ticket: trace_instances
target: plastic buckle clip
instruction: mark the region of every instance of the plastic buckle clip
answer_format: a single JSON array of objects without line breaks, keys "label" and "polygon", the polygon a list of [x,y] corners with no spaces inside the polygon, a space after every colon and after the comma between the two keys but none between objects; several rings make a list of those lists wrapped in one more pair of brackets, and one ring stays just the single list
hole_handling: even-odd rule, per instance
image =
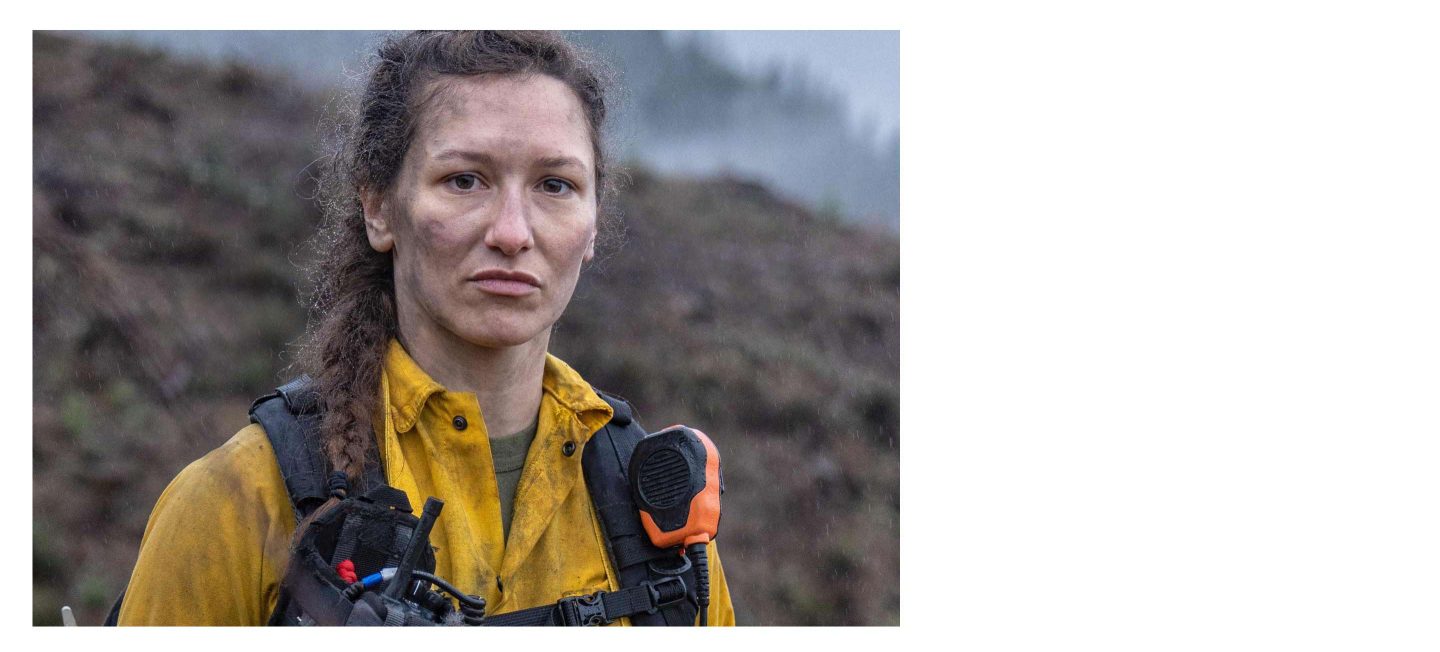
[{"label": "plastic buckle clip", "polygon": [[[653,615],[661,608],[679,602],[687,597],[687,588],[683,579],[678,576],[669,576],[656,581],[647,582],[643,583],[650,595],[652,606],[646,612]],[[673,583],[680,585],[671,599],[664,599],[659,586]]]},{"label": "plastic buckle clip", "polygon": [[669,567],[655,564],[657,560],[652,560],[647,563],[648,568],[655,574],[669,576],[679,576],[689,571],[692,567],[692,563],[688,557],[684,555],[677,555],[669,559],[680,559],[680,564],[675,567]]},{"label": "plastic buckle clip", "polygon": [[593,594],[563,598],[560,602],[560,612],[566,626],[597,626],[610,623],[611,619],[605,609],[602,598],[606,591],[598,591]]}]

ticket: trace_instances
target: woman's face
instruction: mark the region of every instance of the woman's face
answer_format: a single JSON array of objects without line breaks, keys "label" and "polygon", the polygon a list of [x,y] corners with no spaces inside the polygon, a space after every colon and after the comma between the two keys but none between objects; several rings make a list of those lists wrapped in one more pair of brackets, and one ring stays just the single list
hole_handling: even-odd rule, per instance
[{"label": "woman's face", "polygon": [[592,258],[596,227],[595,161],[585,115],[576,95],[558,79],[539,75],[446,78],[446,88],[424,113],[390,195],[364,195],[367,234],[373,249],[393,252],[396,297],[402,334],[437,342],[455,338],[483,347],[509,347],[529,342],[548,331],[572,297],[582,263]]}]

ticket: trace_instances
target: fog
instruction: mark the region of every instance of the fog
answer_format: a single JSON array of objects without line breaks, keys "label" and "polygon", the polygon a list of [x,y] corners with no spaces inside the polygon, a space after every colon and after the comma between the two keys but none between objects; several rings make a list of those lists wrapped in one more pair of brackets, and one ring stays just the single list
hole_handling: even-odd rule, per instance
[{"label": "fog", "polygon": [[[580,42],[602,53],[617,69],[623,86],[616,120],[609,129],[621,158],[670,174],[706,176],[720,174],[757,180],[822,214],[899,230],[898,32],[706,32],[590,31],[570,33]],[[288,72],[307,86],[345,88],[359,84],[358,72],[384,31],[178,32],[109,31],[89,33],[96,37],[130,41],[211,60],[233,60]]]}]

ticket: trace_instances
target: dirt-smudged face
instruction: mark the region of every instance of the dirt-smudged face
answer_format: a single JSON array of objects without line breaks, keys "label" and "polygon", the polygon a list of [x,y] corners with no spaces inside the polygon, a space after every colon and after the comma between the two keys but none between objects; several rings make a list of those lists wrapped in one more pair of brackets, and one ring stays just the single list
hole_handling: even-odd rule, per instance
[{"label": "dirt-smudged face", "polygon": [[546,337],[573,294],[582,263],[593,257],[597,211],[594,159],[586,118],[576,95],[559,80],[540,74],[524,76],[485,76],[444,79],[447,86],[424,115],[389,196],[365,195],[366,228],[372,248],[393,253],[397,307],[402,335],[434,341],[461,341],[479,347],[512,347]]}]

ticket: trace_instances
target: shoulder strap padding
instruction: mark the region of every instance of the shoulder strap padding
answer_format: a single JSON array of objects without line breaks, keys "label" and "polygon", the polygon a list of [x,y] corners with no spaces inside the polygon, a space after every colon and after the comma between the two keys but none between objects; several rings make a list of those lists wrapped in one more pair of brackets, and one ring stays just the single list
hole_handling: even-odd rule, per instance
[{"label": "shoulder strap padding", "polygon": [[[628,472],[629,462],[637,443],[647,435],[636,419],[634,410],[624,399],[597,390],[597,394],[611,406],[616,416],[587,442],[582,457],[585,480],[608,543],[622,589],[639,585],[645,581],[662,579],[665,575],[655,572],[649,562],[677,555],[677,550],[661,550],[652,544],[640,523],[639,512],[631,493]],[[694,625],[698,608],[696,600],[684,600],[651,614],[631,615],[631,624],[686,626]],[[688,592],[693,593],[695,584],[692,573],[685,578]]]},{"label": "shoulder strap padding", "polygon": [[[320,418],[317,394],[308,375],[302,375],[254,401],[250,410],[250,421],[262,425],[270,441],[298,522],[329,497],[328,477],[330,468],[319,433]],[[385,474],[373,449],[364,469],[363,487],[352,487],[351,492],[356,493],[385,485]]]},{"label": "shoulder strap padding", "polygon": [[328,498],[327,473],[328,466],[318,435],[318,418],[315,395],[310,389],[310,377],[302,375],[269,394],[256,400],[250,410],[250,421],[262,425],[271,444],[298,521]]}]

